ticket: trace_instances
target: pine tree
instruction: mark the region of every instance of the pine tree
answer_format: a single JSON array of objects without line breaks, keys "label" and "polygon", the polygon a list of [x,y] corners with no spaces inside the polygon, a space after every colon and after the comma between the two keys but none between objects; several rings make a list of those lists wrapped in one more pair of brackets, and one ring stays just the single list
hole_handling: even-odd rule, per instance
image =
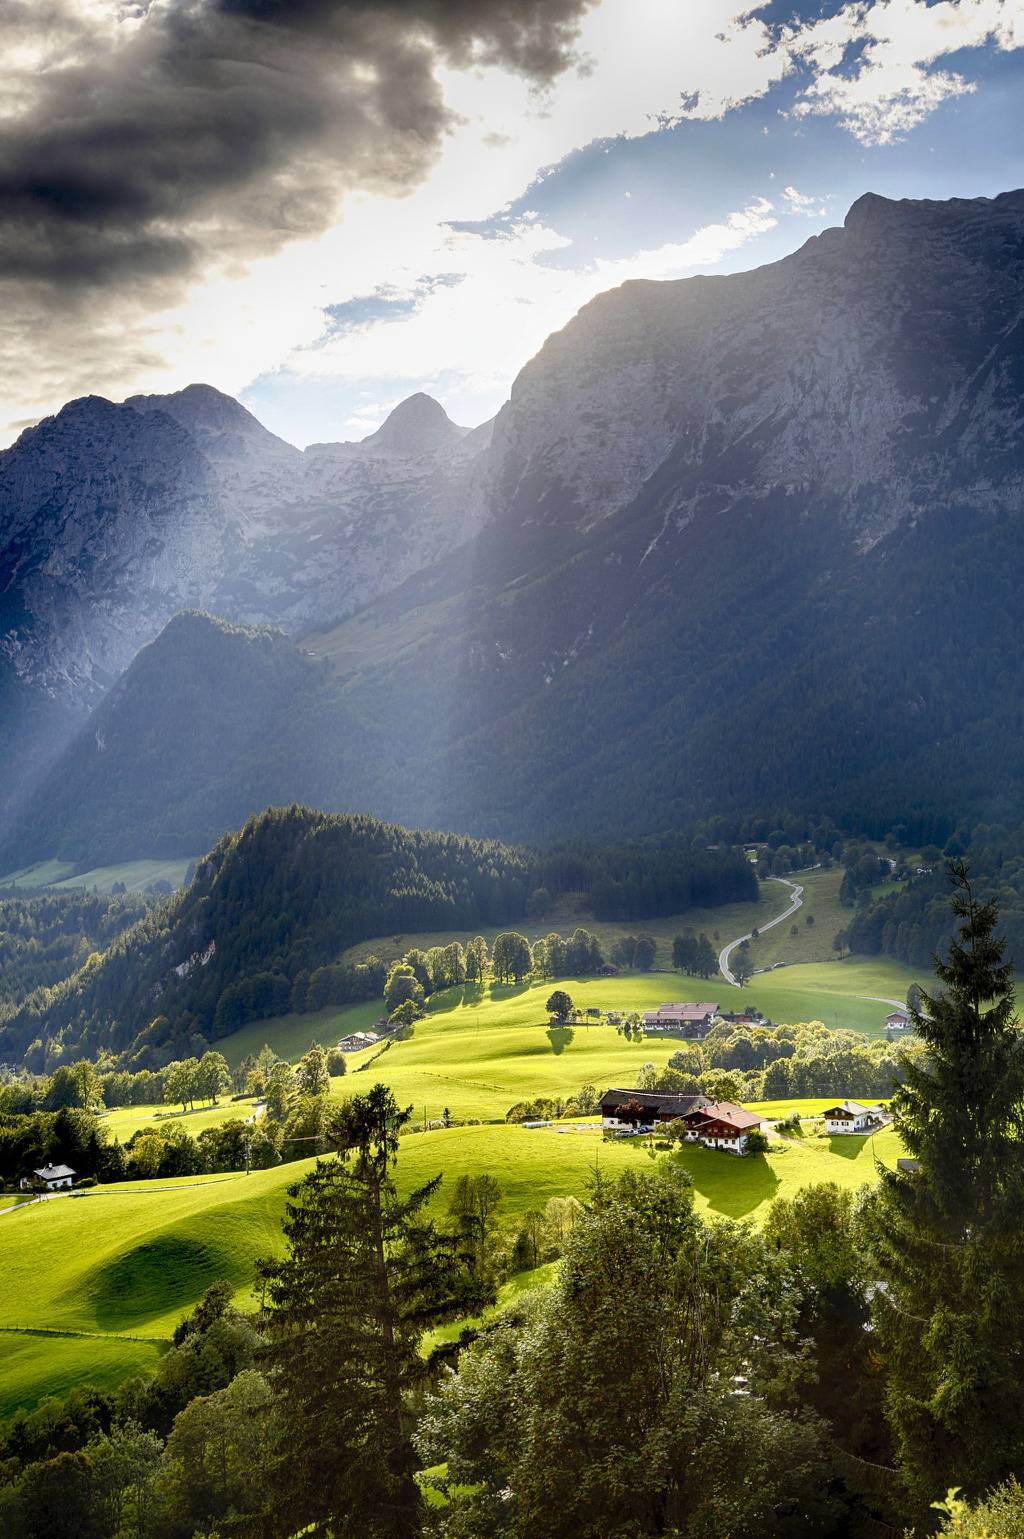
[{"label": "pine tree", "polygon": [[379,1085],[342,1105],[331,1131],[339,1157],[318,1162],[306,1179],[291,1189],[284,1229],[290,1251],[283,1261],[260,1263],[269,1307],[267,1330],[281,1429],[272,1466],[275,1532],[362,1539],[403,1539],[418,1532],[422,1513],[407,1397],[423,1381],[426,1365],[417,1348],[424,1331],[484,1303],[480,1286],[471,1279],[457,1240],[438,1231],[423,1211],[440,1184],[440,1175],[400,1199],[391,1174],[408,1111],[400,1111],[390,1090]]},{"label": "pine tree", "polygon": [[1016,1024],[1011,967],[995,934],[997,906],[977,901],[965,865],[949,866],[955,891],[951,907],[960,924],[947,961],[934,960],[943,991],[923,996],[913,1021],[929,1052],[923,1062],[903,1054],[905,1082],[894,1099],[895,1126],[918,1168],[884,1173],[871,1214],[877,1259],[884,1284],[875,1299],[882,1341],[888,1360],[887,1408],[904,1480],[913,1501],[924,1505],[955,1484],[975,1495],[1024,1466],[1024,1144],[1021,1121],[1024,1098],[1024,1045]]}]

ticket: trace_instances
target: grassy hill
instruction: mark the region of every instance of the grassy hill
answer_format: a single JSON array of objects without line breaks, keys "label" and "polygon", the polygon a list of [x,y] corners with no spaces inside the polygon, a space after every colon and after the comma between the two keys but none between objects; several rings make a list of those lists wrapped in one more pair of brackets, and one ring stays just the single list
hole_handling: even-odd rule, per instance
[{"label": "grassy hill", "polygon": [[[304,1162],[249,1175],[119,1185],[34,1205],[0,1217],[6,1286],[0,1308],[0,1326],[21,1328],[3,1335],[5,1366],[0,1412],[82,1380],[114,1381],[146,1365],[181,1316],[214,1279],[229,1279],[243,1308],[250,1301],[255,1257],[280,1251],[285,1190],[309,1168]],[[595,1124],[534,1130],[512,1125],[475,1126],[410,1135],[403,1141],[396,1175],[405,1189],[443,1170],[449,1186],[460,1173],[491,1172],[503,1187],[505,1217],[510,1220],[557,1194],[585,1194],[596,1163],[608,1176],[649,1159],[641,1142],[604,1143]],[[671,1156],[692,1173],[699,1208],[712,1214],[759,1220],[770,1199],[827,1179],[852,1188],[874,1179],[876,1159],[890,1166],[900,1149],[889,1129],[871,1139],[807,1137],[773,1145],[771,1153],[744,1160],[696,1147]],[[34,1336],[31,1331],[82,1333]],[[444,1208],[444,1186],[435,1205]]]},{"label": "grassy hill", "polygon": [[[426,1016],[409,1042],[395,1043],[373,1067],[379,1077],[402,1088],[419,1106],[425,1093],[433,1105],[446,1093],[454,1115],[500,1117],[513,1101],[545,1093],[575,1090],[583,1083],[607,1084],[646,1061],[663,1063],[679,1044],[673,1040],[628,1043],[607,1025],[577,1026],[558,1033],[550,1033],[544,1004],[554,985],[549,982],[512,987],[492,985],[484,989],[468,986],[431,996]],[[826,1025],[852,1028],[869,1036],[883,1036],[887,997],[902,999],[917,974],[899,964],[879,958],[803,964],[756,976],[744,990],[731,987],[721,979],[702,980],[671,972],[625,974],[615,978],[559,980],[579,1006],[625,1011],[644,1010],[664,1001],[716,1000],[734,1010],[751,1001],[775,1022],[823,1021]],[[381,1014],[380,1003],[373,1000],[365,1004],[256,1022],[219,1041],[218,1047],[233,1065],[268,1042],[282,1057],[295,1061],[314,1040],[330,1046],[351,1030],[370,1028]],[[348,1067],[355,1070],[361,1056],[353,1054]]]}]

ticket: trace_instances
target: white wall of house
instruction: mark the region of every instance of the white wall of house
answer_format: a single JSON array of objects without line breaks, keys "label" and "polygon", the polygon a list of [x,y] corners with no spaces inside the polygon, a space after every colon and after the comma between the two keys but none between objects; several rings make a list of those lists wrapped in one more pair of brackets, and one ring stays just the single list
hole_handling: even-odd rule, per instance
[{"label": "white wall of house", "polygon": [[844,1119],[825,1119],[825,1130],[827,1134],[845,1134],[862,1132],[866,1127],[869,1119],[866,1113]]}]

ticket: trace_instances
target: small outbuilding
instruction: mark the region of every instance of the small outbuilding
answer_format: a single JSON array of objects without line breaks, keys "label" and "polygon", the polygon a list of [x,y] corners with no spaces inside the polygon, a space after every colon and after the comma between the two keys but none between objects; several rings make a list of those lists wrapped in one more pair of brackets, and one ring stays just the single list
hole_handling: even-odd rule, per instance
[{"label": "small outbuilding", "polygon": [[905,1031],[911,1027],[912,1020],[908,1010],[898,1009],[886,1016],[885,1021],[886,1028],[891,1031]]}]

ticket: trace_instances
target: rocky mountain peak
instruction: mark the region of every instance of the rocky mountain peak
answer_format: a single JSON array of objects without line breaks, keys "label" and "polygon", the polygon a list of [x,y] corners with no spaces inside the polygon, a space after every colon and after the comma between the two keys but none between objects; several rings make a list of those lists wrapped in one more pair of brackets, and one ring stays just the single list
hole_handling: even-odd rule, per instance
[{"label": "rocky mountain peak", "polygon": [[395,407],[380,428],[363,440],[361,446],[375,451],[404,456],[414,456],[434,453],[455,443],[469,431],[453,423],[440,403],[426,393],[417,392]]},{"label": "rocky mountain peak", "polygon": [[286,459],[297,459],[299,451],[270,432],[236,399],[207,384],[193,383],[179,391],[166,394],[138,395],[128,398],[124,404],[139,413],[164,412],[188,430],[203,451],[214,458],[229,458],[258,449],[262,454],[274,454]]}]

